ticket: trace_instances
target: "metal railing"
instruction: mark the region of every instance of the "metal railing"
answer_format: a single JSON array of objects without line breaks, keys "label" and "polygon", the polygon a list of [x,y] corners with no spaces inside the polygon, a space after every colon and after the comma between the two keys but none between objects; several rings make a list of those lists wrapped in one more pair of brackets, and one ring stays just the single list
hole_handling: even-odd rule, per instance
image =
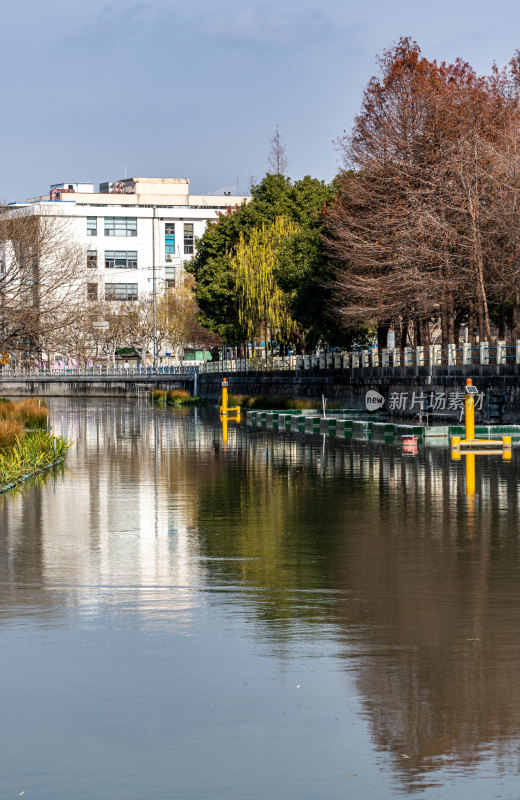
[{"label": "metal railing", "polygon": [[511,345],[502,340],[491,344],[483,342],[475,346],[465,342],[462,346],[450,345],[444,350],[439,344],[424,347],[397,349],[361,349],[348,352],[331,352],[319,355],[278,356],[265,358],[232,359],[202,364],[198,374],[225,374],[255,372],[329,370],[347,370],[355,374],[359,370],[367,368],[394,368],[451,367],[473,365],[493,365],[520,364],[520,339]]},{"label": "metal railing", "polygon": [[150,376],[168,376],[173,375],[192,376],[199,371],[199,365],[171,365],[173,366],[145,367],[119,367],[112,368],[103,366],[97,367],[75,368],[63,368],[47,369],[32,367],[11,368],[4,366],[0,371],[0,377],[32,377],[41,378],[62,376],[71,377],[93,377],[136,378]]}]

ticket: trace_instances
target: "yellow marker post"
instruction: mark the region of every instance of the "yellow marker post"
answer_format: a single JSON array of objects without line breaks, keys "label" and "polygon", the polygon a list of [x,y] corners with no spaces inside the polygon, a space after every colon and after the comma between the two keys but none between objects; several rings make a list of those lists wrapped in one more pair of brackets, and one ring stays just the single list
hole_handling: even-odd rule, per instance
[{"label": "yellow marker post", "polygon": [[222,427],[223,441],[226,446],[228,439],[228,419],[227,414],[223,415],[222,416]]},{"label": "yellow marker post", "polygon": [[[465,441],[471,441],[475,439],[475,409],[474,396],[466,390],[465,399]],[[466,386],[472,386],[472,378],[466,378]]]},{"label": "yellow marker post", "polygon": [[221,415],[227,417],[228,411],[228,385],[227,378],[224,376],[222,384],[222,396]]}]

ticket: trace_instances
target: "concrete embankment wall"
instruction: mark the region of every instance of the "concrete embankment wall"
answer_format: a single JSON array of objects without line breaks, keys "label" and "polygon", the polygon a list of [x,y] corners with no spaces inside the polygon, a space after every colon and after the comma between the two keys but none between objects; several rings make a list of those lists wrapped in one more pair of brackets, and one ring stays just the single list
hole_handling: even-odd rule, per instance
[{"label": "concrete embankment wall", "polygon": [[[230,394],[276,397],[287,397],[320,399],[322,395],[349,408],[365,408],[366,391],[375,390],[385,398],[382,410],[390,412],[393,417],[408,419],[428,407],[437,417],[458,420],[463,405],[465,378],[471,376],[478,390],[476,404],[477,420],[487,419],[488,395],[504,395],[504,422],[520,422],[520,364],[443,367],[395,368],[360,368],[353,371],[340,369],[287,371],[274,373],[258,372],[227,374]],[[62,396],[73,397],[106,396],[134,397],[155,388],[167,390],[182,389],[193,392],[193,376],[55,376],[43,378],[0,376],[0,397],[33,396]],[[199,374],[197,393],[210,400],[217,400],[221,392],[222,374]]]},{"label": "concrete embankment wall", "polygon": [[[317,399],[324,395],[330,401],[336,401],[346,408],[365,408],[366,391],[375,390],[385,398],[383,410],[398,418],[410,418],[428,407],[436,417],[458,420],[464,404],[464,389],[466,377],[471,377],[478,390],[476,405],[476,419],[487,419],[489,393],[494,396],[503,394],[505,402],[503,409],[505,422],[520,422],[520,365],[472,365],[455,367],[411,368],[359,368],[354,371],[337,369],[274,373],[256,372],[227,375],[230,395],[307,398]],[[222,374],[204,374],[199,376],[199,394],[209,399],[216,399],[221,393]]]},{"label": "concrete embankment wall", "polygon": [[145,394],[153,388],[166,390],[181,389],[192,392],[193,380],[182,376],[144,376],[140,378],[122,376],[115,378],[110,378],[95,376],[54,376],[43,379],[16,377],[0,377],[0,397],[37,396],[59,396],[74,397],[97,396],[112,397],[116,396],[125,397],[134,397],[138,394]]}]

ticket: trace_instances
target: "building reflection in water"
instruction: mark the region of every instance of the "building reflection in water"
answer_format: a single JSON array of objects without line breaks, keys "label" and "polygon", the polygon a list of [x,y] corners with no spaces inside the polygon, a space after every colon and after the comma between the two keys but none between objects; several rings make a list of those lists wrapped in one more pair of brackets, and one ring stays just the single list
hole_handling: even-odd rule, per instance
[{"label": "building reflection in water", "polygon": [[82,615],[94,616],[111,603],[124,624],[125,609],[131,606],[151,629],[189,631],[201,606],[224,604],[227,615],[255,621],[249,635],[284,660],[305,649],[317,659],[321,650],[331,654],[355,680],[375,744],[393,758],[396,772],[409,788],[428,784],[437,768],[451,759],[470,768],[491,750],[509,765],[516,754],[520,725],[520,558],[518,540],[520,467],[496,457],[477,458],[474,496],[466,498],[464,463],[452,462],[448,448],[422,448],[417,457],[404,456],[396,446],[372,442],[343,441],[230,426],[225,449],[217,417],[149,407],[146,402],[98,401],[52,401],[55,429],[76,441],[63,476],[49,475],[43,488],[0,500],[1,552],[0,619],[4,624],[24,613],[59,619],[78,607]]}]

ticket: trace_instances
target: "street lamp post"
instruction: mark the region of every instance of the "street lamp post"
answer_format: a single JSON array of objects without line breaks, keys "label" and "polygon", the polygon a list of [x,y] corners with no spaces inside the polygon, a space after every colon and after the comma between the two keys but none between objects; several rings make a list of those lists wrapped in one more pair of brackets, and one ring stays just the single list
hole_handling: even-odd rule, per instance
[{"label": "street lamp post", "polygon": [[153,311],[153,364],[154,372],[157,368],[158,351],[157,340],[157,287],[156,264],[155,241],[155,231],[156,209],[154,206],[153,210],[152,225],[152,289]]}]

